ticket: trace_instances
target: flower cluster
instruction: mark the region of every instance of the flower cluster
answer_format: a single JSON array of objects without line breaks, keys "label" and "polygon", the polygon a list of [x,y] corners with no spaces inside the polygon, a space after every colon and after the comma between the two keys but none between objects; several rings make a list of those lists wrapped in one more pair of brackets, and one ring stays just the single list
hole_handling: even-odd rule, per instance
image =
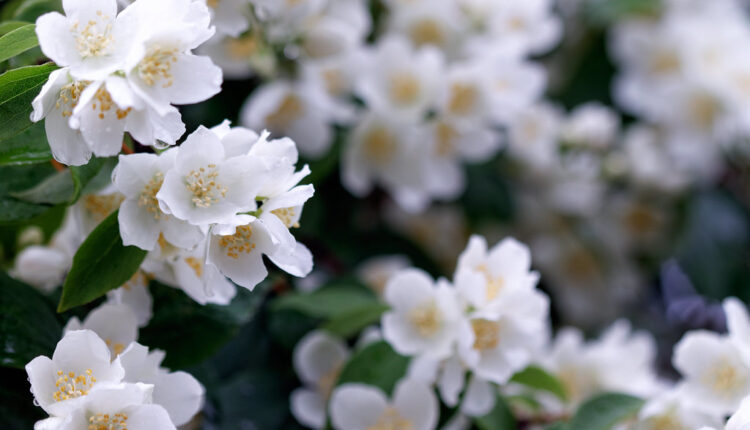
[{"label": "flower cluster", "polygon": [[151,251],[151,257],[143,267],[158,278],[173,276],[184,289],[199,302],[204,302],[215,293],[214,301],[226,303],[234,294],[234,288],[223,277],[227,277],[240,286],[251,289],[268,275],[263,260],[263,254],[285,271],[296,276],[305,276],[312,268],[312,256],[305,246],[296,241],[290,230],[298,226],[304,203],[314,194],[313,185],[298,185],[310,171],[307,165],[299,171],[295,170],[298,156],[295,144],[291,139],[268,140],[268,132],[261,135],[244,128],[232,128],[227,121],[211,129],[200,127],[186,138],[185,143],[158,154],[140,154],[122,155],[113,173],[114,188],[124,196],[118,216],[123,243]]},{"label": "flower cluster", "polygon": [[205,389],[194,377],[182,371],[172,372],[160,366],[165,354],[160,350],[150,350],[137,342],[137,317],[129,306],[107,303],[92,311],[82,323],[76,318],[70,319],[51,359],[40,355],[25,366],[36,403],[51,417],[36,423],[35,428],[48,430],[67,429],[83,430],[90,429],[147,429],[169,430],[188,423],[203,407]]},{"label": "flower cluster", "polygon": [[[334,0],[293,2],[251,1],[261,26],[249,35],[252,52],[239,52],[239,58],[257,57],[263,44],[282,47],[286,56],[295,61],[296,74],[264,84],[251,95],[240,114],[242,123],[251,128],[266,128],[279,135],[288,135],[299,143],[302,154],[317,159],[328,152],[333,141],[335,124],[349,128],[342,152],[341,180],[347,189],[357,196],[367,195],[376,185],[385,188],[400,205],[414,211],[423,210],[432,199],[455,199],[466,187],[461,161],[483,161],[495,154],[500,146],[499,130],[509,125],[518,112],[541,97],[547,83],[544,71],[527,57],[547,51],[558,41],[561,25],[551,14],[551,2],[544,0],[528,1],[518,5],[507,2],[452,0],[426,1],[387,1],[382,27],[371,44],[368,38],[374,26],[366,1]],[[240,43],[238,38],[227,42],[228,53]]]},{"label": "flower cluster", "polygon": [[137,1],[118,13],[117,0],[90,2],[67,0],[62,3],[66,15],[54,12],[43,15],[37,20],[36,30],[42,52],[61,68],[53,72],[33,103],[32,122],[44,119],[49,143],[55,158],[62,163],[70,165],[86,165],[92,154],[105,157],[119,154],[125,131],[140,143],[153,146],[173,145],[185,131],[180,114],[172,104],[189,104],[205,100],[218,93],[222,82],[222,72],[208,57],[195,55],[190,52],[215,34],[205,4],[189,0]]}]

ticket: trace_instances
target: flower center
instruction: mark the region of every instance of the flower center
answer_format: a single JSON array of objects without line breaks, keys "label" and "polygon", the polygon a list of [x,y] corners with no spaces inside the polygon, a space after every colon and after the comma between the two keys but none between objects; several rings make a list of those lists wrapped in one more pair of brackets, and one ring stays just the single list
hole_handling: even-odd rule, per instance
[{"label": "flower center", "polygon": [[436,140],[437,146],[436,151],[438,156],[448,156],[453,154],[455,149],[455,144],[454,140],[457,138],[458,134],[453,127],[444,122],[437,123],[436,134]]},{"label": "flower center", "polygon": [[128,416],[123,413],[117,413],[112,415],[99,413],[91,416],[89,420],[88,430],[127,430],[127,424]]},{"label": "flower center", "polygon": [[434,301],[425,305],[417,307],[409,312],[408,318],[420,336],[425,337],[431,337],[441,328],[442,322],[442,316]]},{"label": "flower center", "polygon": [[482,264],[477,267],[478,271],[482,273],[485,277],[486,281],[486,300],[489,301],[496,299],[503,287],[505,282],[503,278],[499,276],[493,277],[488,268],[485,264]]},{"label": "flower center", "polygon": [[71,31],[74,35],[78,52],[83,58],[104,56],[111,53],[110,46],[113,40],[113,36],[111,35],[112,25],[110,21],[105,24],[99,22],[99,20],[108,22],[111,18],[103,14],[102,11],[96,11],[97,20],[89,20],[83,28],[81,28],[81,23],[76,21],[71,28]]},{"label": "flower center", "polygon": [[332,95],[339,95],[343,94],[346,90],[346,82],[341,71],[336,69],[330,69],[325,71],[322,75],[324,80],[327,92]]},{"label": "flower center", "polygon": [[401,105],[407,105],[415,102],[420,94],[420,84],[416,77],[411,73],[405,72],[396,74],[390,78],[390,96],[392,100]]},{"label": "flower center", "polygon": [[197,278],[202,278],[203,270],[203,262],[200,260],[194,257],[186,257],[185,260],[186,264],[193,270]]},{"label": "flower center", "polygon": [[113,360],[124,351],[125,347],[125,345],[121,343],[115,342],[114,342],[110,339],[105,339],[105,343],[110,349],[113,353],[112,358]]},{"label": "flower center", "polygon": [[442,45],[445,40],[445,36],[438,22],[432,19],[423,19],[418,22],[411,28],[410,37],[415,46],[430,45]]},{"label": "flower center", "polygon": [[252,230],[252,226],[247,225],[237,227],[235,235],[220,236],[219,245],[225,252],[227,256],[234,259],[238,259],[241,253],[250,254],[257,245],[251,241],[253,233]]},{"label": "flower center", "polygon": [[257,52],[259,47],[259,41],[255,35],[248,35],[240,38],[227,40],[225,47],[226,52],[228,56],[234,59],[240,59],[244,60],[247,59]]},{"label": "flower center", "polygon": [[479,350],[490,350],[496,348],[498,345],[500,340],[499,333],[499,324],[496,322],[484,319],[476,319],[471,321],[472,329],[475,335],[475,340],[473,348]]},{"label": "flower center", "polygon": [[61,115],[64,117],[69,117],[72,115],[72,111],[78,104],[81,93],[90,83],[90,81],[76,81],[63,86],[60,91],[58,99],[55,106],[58,109],[62,109]]},{"label": "flower center", "polygon": [[338,380],[340,374],[343,367],[343,363],[339,363],[331,368],[328,372],[323,375],[318,382],[317,386],[319,394],[325,399],[328,400],[333,389],[335,385]]},{"label": "flower center", "polygon": [[171,72],[171,68],[172,64],[177,62],[176,49],[169,49],[157,47],[151,49],[141,62],[137,66],[139,76],[147,85],[152,86],[157,82],[161,80],[167,81],[161,85],[165,88],[170,87],[174,81]]},{"label": "flower center", "polygon": [[364,151],[367,158],[373,161],[377,164],[385,164],[391,161],[396,151],[396,142],[389,130],[381,126],[370,130],[365,137],[364,142]]},{"label": "flower center", "polygon": [[[113,101],[110,94],[106,89],[102,87],[97,90],[94,97],[95,100],[92,104],[92,108],[95,112],[97,109],[97,103],[99,107],[99,112],[98,117],[104,120],[105,112],[109,112],[113,106],[116,106]],[[130,107],[124,110],[116,108],[115,112],[118,120],[125,119],[132,110]]]},{"label": "flower center", "polygon": [[479,97],[479,93],[475,85],[465,84],[454,83],[451,89],[451,95],[448,106],[450,112],[456,115],[465,115],[470,114],[477,102]]},{"label": "flower center", "polygon": [[744,385],[746,381],[746,377],[733,365],[727,362],[722,362],[713,369],[707,376],[707,378],[715,393],[724,396],[730,395],[736,391]]},{"label": "flower center", "polygon": [[113,212],[120,207],[120,205],[124,199],[124,196],[118,193],[112,193],[114,194],[100,195],[87,195],[84,199],[84,208],[91,214],[95,221],[101,221]]},{"label": "flower center", "polygon": [[402,417],[396,409],[392,407],[387,407],[374,426],[370,426],[365,430],[413,430],[414,428],[412,423],[408,420]]},{"label": "flower center", "polygon": [[649,428],[653,430],[688,430],[672,413],[667,414],[651,418],[649,421]]},{"label": "flower center", "polygon": [[164,176],[162,172],[157,172],[152,178],[144,187],[141,192],[138,199],[138,206],[143,208],[153,216],[157,220],[163,219],[168,216],[162,212],[159,206],[156,196],[162,185],[164,180]]},{"label": "flower center", "polygon": [[75,372],[70,372],[66,373],[60,370],[57,373],[58,378],[55,384],[57,391],[53,393],[54,400],[58,402],[87,395],[92,386],[96,381],[91,369],[87,369],[84,374],[77,375]]},{"label": "flower center", "polygon": [[296,211],[294,207],[290,207],[286,208],[281,208],[270,211],[275,215],[285,224],[287,228],[297,228],[301,226],[295,219],[296,215]]},{"label": "flower center", "polygon": [[203,208],[207,208],[218,202],[220,198],[226,197],[227,189],[215,181],[218,177],[218,172],[215,164],[210,164],[206,167],[202,167],[197,170],[192,170],[186,178],[186,187],[192,196],[191,200],[196,207]]},{"label": "flower center", "polygon": [[278,107],[276,111],[266,116],[265,121],[269,128],[278,130],[286,128],[299,118],[304,113],[304,107],[299,97],[293,94],[287,94]]},{"label": "flower center", "polygon": [[702,128],[705,129],[712,127],[720,113],[721,107],[715,98],[707,94],[698,94],[693,97],[690,103],[689,110],[689,114],[692,120]]},{"label": "flower center", "polygon": [[663,51],[655,54],[651,59],[649,67],[651,72],[655,74],[666,74],[676,72],[680,69],[681,64],[680,59],[676,52],[672,51]]}]

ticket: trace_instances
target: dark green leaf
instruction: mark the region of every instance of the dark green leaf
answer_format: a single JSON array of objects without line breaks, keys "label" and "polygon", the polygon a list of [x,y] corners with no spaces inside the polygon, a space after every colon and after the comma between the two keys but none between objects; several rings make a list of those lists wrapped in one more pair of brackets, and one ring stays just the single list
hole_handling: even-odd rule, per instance
[{"label": "dark green leaf", "polygon": [[71,166],[70,169],[74,186],[73,194],[71,198],[71,203],[77,201],[81,194],[94,192],[105,185],[111,183],[111,174],[117,162],[117,157],[112,157],[108,158],[92,158],[86,165],[80,166]]},{"label": "dark green leaf", "polygon": [[43,122],[39,122],[20,133],[14,136],[4,140],[0,140],[0,166],[5,165],[11,165],[32,164],[49,161],[52,157],[46,136],[45,128]]},{"label": "dark green leaf", "polygon": [[22,368],[31,360],[37,356],[44,355],[51,356],[61,335],[61,328],[52,309],[52,305],[48,300],[32,287],[10,278],[5,273],[0,272],[0,328],[0,362],[1,366]]},{"label": "dark green leaf", "polygon": [[379,303],[376,297],[368,291],[358,287],[334,286],[336,287],[325,287],[311,293],[296,293],[283,296],[276,300],[273,305],[273,310],[295,310],[309,316],[321,318],[332,318],[346,314],[359,309]]},{"label": "dark green leaf", "polygon": [[552,424],[547,427],[546,426],[546,430],[568,430],[569,427],[568,427],[567,423],[561,422],[560,422]]},{"label": "dark green leaf", "polygon": [[282,429],[284,422],[287,417],[289,408],[289,399],[288,395],[279,384],[280,375],[270,372],[266,369],[254,369],[245,372],[235,377],[217,390],[216,395],[218,402],[218,430],[250,429]]},{"label": "dark green leaf", "polygon": [[321,328],[341,338],[349,338],[354,336],[369,325],[376,323],[380,320],[381,315],[389,309],[387,305],[380,303],[373,303],[359,307],[334,317],[322,325]]},{"label": "dark green leaf", "polygon": [[61,0],[23,0],[13,13],[13,19],[22,21],[35,22],[38,17],[42,14],[53,11],[61,11]]},{"label": "dark green leaf", "polygon": [[504,399],[498,395],[494,409],[486,415],[474,419],[474,422],[478,429],[483,430],[513,430],[517,429],[517,423],[512,413]]},{"label": "dark green leaf", "polygon": [[512,377],[511,381],[524,385],[531,388],[550,392],[562,400],[565,401],[567,397],[565,389],[562,383],[554,376],[542,369],[536,366],[529,366],[524,370],[516,374]]},{"label": "dark green leaf", "polygon": [[69,170],[63,170],[47,178],[32,188],[19,192],[13,193],[12,196],[25,202],[41,204],[58,204],[65,203],[71,200],[74,188],[74,184]]},{"label": "dark green leaf", "polygon": [[75,254],[72,267],[64,283],[62,296],[58,308],[59,312],[87,303],[122,285],[132,277],[138,269],[148,252],[134,246],[124,246],[119,232],[118,211],[115,211],[99,224],[86,239]]},{"label": "dark green leaf", "polygon": [[12,194],[32,187],[46,178],[55,172],[54,168],[48,164],[46,165],[4,166],[0,166],[0,208],[0,223],[6,223],[25,220],[29,219],[41,214],[49,209],[49,206],[29,203],[21,201],[10,196]]},{"label": "dark green leaf", "polygon": [[[139,341],[143,344],[166,351],[165,367],[174,368],[181,368],[200,363],[210,357],[236,335],[242,325],[248,322],[256,313],[268,289],[268,284],[262,283],[251,292],[238,287],[238,294],[228,306],[209,305],[200,305],[179,290],[154,282],[151,289],[153,300],[154,316],[146,327],[140,332]],[[186,328],[190,329],[189,336],[176,336],[175,333],[183,333]]]},{"label": "dark green leaf", "polygon": [[27,24],[27,25],[17,28],[0,37],[0,62],[8,59],[39,45],[35,31],[35,24]]},{"label": "dark green leaf", "polygon": [[399,355],[384,340],[368,345],[353,355],[343,368],[336,385],[347,383],[362,383],[381,388],[385,393],[390,394],[398,381],[406,374],[409,362],[409,358]]},{"label": "dark green leaf", "polygon": [[643,400],[629,395],[614,393],[606,393],[590,399],[581,406],[572,420],[569,426],[571,429],[582,430],[608,430],[612,428],[617,424],[633,416],[639,411],[643,404]]},{"label": "dark green leaf", "polygon": [[31,126],[30,115],[32,111],[31,102],[39,93],[51,72],[58,67],[53,64],[49,63],[44,65],[22,67],[8,71],[0,76],[0,141],[4,140],[17,134]]}]

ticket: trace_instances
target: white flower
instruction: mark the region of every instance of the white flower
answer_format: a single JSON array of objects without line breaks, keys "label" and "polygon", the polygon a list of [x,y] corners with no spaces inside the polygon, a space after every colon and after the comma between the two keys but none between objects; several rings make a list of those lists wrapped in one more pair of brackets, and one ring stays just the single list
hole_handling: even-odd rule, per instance
[{"label": "white flower", "polygon": [[106,344],[109,348],[113,357],[120,355],[131,343],[136,341],[138,336],[138,323],[135,313],[126,305],[105,303],[90,312],[82,322],[76,317],[71,317],[64,329],[65,333],[78,330],[90,330],[97,334]]},{"label": "white flower", "polygon": [[203,405],[205,393],[204,387],[191,375],[182,371],[170,372],[160,366],[165,352],[157,350],[149,352],[148,348],[135,342],[130,345],[120,356],[122,365],[125,370],[124,382],[139,382],[153,385],[152,399],[154,404],[159,405],[165,409],[174,425],[179,426],[188,422],[199,412]]},{"label": "white flower", "polygon": [[440,86],[442,73],[444,68],[442,55],[436,49],[428,47],[415,51],[407,40],[397,37],[388,37],[380,41],[368,62],[368,66],[355,84],[355,90],[359,96],[363,98],[368,107],[384,115],[403,120],[412,120],[421,119],[435,102]]},{"label": "white flower", "polygon": [[596,149],[602,149],[611,145],[614,141],[617,135],[620,124],[620,120],[616,113],[610,108],[601,104],[592,102],[584,104],[575,108],[567,119],[562,131],[561,139],[568,144],[579,145]]},{"label": "white flower", "polygon": [[461,358],[476,375],[484,379],[500,384],[506,383],[514,373],[525,368],[548,339],[548,325],[549,301],[545,295],[533,289],[511,289],[490,309],[474,312],[460,324],[458,350]]},{"label": "white flower", "polygon": [[392,400],[389,402],[384,393],[379,389],[361,384],[345,384],[334,390],[330,405],[331,420],[335,430],[365,430],[375,428],[383,428],[419,430],[432,430],[436,429],[439,413],[437,400],[431,389],[426,385],[420,382],[406,379],[402,381],[396,386]]},{"label": "white flower", "polygon": [[98,80],[104,78],[114,72],[123,68],[130,57],[138,55],[139,40],[132,35],[138,28],[138,22],[133,20],[131,16],[117,16],[117,0],[101,0],[94,2],[78,0],[64,0],[63,5],[65,15],[55,12],[51,12],[38,17],[36,30],[41,48],[45,55],[61,66],[70,68],[71,74],[78,79]]},{"label": "white flower", "polygon": [[314,429],[321,429],[325,427],[326,421],[326,405],[343,366],[350,354],[348,349],[342,341],[322,331],[313,331],[304,337],[297,345],[294,350],[293,357],[294,368],[304,386],[293,391],[290,399],[292,413],[299,422]]},{"label": "white flower", "polygon": [[229,0],[209,1],[205,1],[209,6],[212,13],[212,24],[214,24],[218,33],[226,34],[233,37],[237,37],[249,28],[249,4],[248,0]]},{"label": "white flower", "polygon": [[145,384],[113,384],[115,385],[98,386],[92,390],[80,407],[71,413],[68,417],[61,421],[57,420],[59,427],[52,427],[61,430],[89,430],[93,428],[143,430],[176,430],[175,426],[171,421],[165,409],[158,405],[150,404],[152,386]]},{"label": "white flower", "polygon": [[199,227],[164,213],[160,208],[156,195],[160,190],[166,174],[174,165],[178,150],[172,149],[159,155],[151,154],[142,154],[120,155],[119,162],[112,175],[114,185],[125,197],[118,214],[121,236],[125,245],[134,245],[145,250],[153,250],[157,245],[157,241],[161,235],[169,242],[181,248],[193,248],[204,236]]},{"label": "white flower", "polygon": [[549,168],[556,162],[559,156],[558,139],[563,118],[563,113],[555,106],[545,103],[541,103],[527,108],[517,113],[510,123],[508,131],[508,147],[511,155],[534,168],[541,170]]},{"label": "white flower", "polygon": [[322,156],[329,148],[333,139],[332,124],[341,118],[341,113],[334,102],[322,87],[305,82],[293,82],[278,80],[262,86],[255,90],[242,107],[240,115],[242,125],[254,129],[267,129],[277,136],[288,136],[297,143],[302,154],[316,158]]},{"label": "white flower", "polygon": [[66,274],[72,263],[72,257],[57,248],[37,245],[33,245],[23,249],[16,257],[13,268],[10,274],[14,277],[45,292],[49,292],[62,284]]},{"label": "white flower", "polygon": [[390,255],[386,256],[373,257],[360,263],[356,270],[358,278],[362,280],[365,284],[376,292],[380,297],[384,294],[387,283],[394,275],[410,266],[410,262],[407,256],[400,255]]},{"label": "white flower", "polygon": [[138,326],[143,327],[147,325],[152,316],[152,310],[153,300],[148,290],[149,276],[141,270],[135,273],[131,279],[122,286],[107,293],[107,302],[110,303],[127,305],[132,310],[136,317]]},{"label": "white flower", "polygon": [[239,213],[257,210],[255,198],[266,173],[257,159],[245,156],[228,157],[219,136],[201,125],[179,148],[174,167],[164,174],[164,180],[156,196],[162,211],[175,217],[195,225],[204,226],[216,223],[238,224],[246,222],[249,216]]},{"label": "white flower", "polygon": [[747,429],[750,424],[750,398],[745,398],[740,405],[738,410],[731,416],[726,425],[725,430],[742,430]]},{"label": "white flower", "polygon": [[461,314],[461,305],[455,293],[445,280],[441,280],[436,283],[425,273],[417,269],[407,269],[390,278],[385,290],[385,300],[393,309],[382,316],[383,336],[396,351],[405,355],[426,355],[438,358],[447,358],[452,353],[458,334],[458,325]]},{"label": "white flower", "polygon": [[486,241],[483,237],[475,235],[470,238],[466,250],[459,256],[455,277],[456,287],[465,299],[476,309],[483,309],[497,305],[501,305],[505,295],[518,290],[529,290],[534,288],[539,279],[539,274],[531,271],[531,254],[527,246],[512,238],[505,238],[488,251]]},{"label": "white flower", "polygon": [[191,51],[210,38],[214,33],[213,27],[209,27],[210,15],[206,5],[193,0],[162,0],[157,2],[145,1],[136,1],[122,12],[140,24],[140,31],[137,35],[143,42],[145,53],[126,65],[125,70],[130,89],[162,117],[173,110],[172,104],[187,104],[196,103],[207,99],[219,92],[222,81],[221,69],[212,63],[209,57],[192,55]]},{"label": "white flower", "polygon": [[[539,54],[549,50],[560,40],[562,33],[562,23],[552,12],[553,0],[529,0],[524,2],[502,1],[490,2],[492,6],[491,13],[486,17],[489,36],[483,40],[487,48],[491,49],[495,46],[504,49],[503,45],[520,48],[523,53]],[[502,41],[502,45],[497,43]]]},{"label": "white flower", "polygon": [[693,331],[685,335],[675,348],[673,359],[674,366],[683,376],[683,390],[686,401],[690,402],[696,408],[714,414],[728,414],[736,410],[742,399],[750,393],[750,368],[744,360],[741,353],[731,339],[706,331]]},{"label": "white flower", "polygon": [[58,343],[52,358],[38,356],[25,366],[31,385],[31,390],[38,405],[51,415],[63,418],[81,407],[90,391],[100,383],[119,383],[125,374],[119,358],[111,359],[110,351],[105,342],[91,330],[69,331]]},{"label": "white flower", "polygon": [[391,12],[389,22],[390,34],[396,33],[409,39],[414,46],[419,47],[429,45],[439,48],[451,56],[456,55],[462,38],[467,30],[467,21],[462,19],[460,9],[454,0],[439,0],[435,1],[415,1],[390,4]]},{"label": "white flower", "polygon": [[636,430],[655,430],[673,428],[691,429],[695,430],[707,426],[716,427],[720,426],[721,420],[696,410],[685,403],[679,390],[670,390],[663,394],[649,400],[639,413],[637,422],[626,428]]}]

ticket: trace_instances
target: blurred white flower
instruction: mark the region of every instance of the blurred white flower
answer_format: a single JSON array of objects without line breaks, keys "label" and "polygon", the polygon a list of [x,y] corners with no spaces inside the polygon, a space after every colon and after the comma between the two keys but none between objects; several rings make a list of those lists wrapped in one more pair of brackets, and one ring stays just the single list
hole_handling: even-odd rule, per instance
[{"label": "blurred white flower", "polygon": [[104,303],[90,312],[82,322],[75,316],[70,318],[64,328],[65,333],[78,330],[90,330],[97,334],[106,344],[110,350],[112,357],[116,357],[122,353],[131,343],[136,341],[138,337],[138,321],[136,316],[129,306],[120,304],[116,304]]}]

